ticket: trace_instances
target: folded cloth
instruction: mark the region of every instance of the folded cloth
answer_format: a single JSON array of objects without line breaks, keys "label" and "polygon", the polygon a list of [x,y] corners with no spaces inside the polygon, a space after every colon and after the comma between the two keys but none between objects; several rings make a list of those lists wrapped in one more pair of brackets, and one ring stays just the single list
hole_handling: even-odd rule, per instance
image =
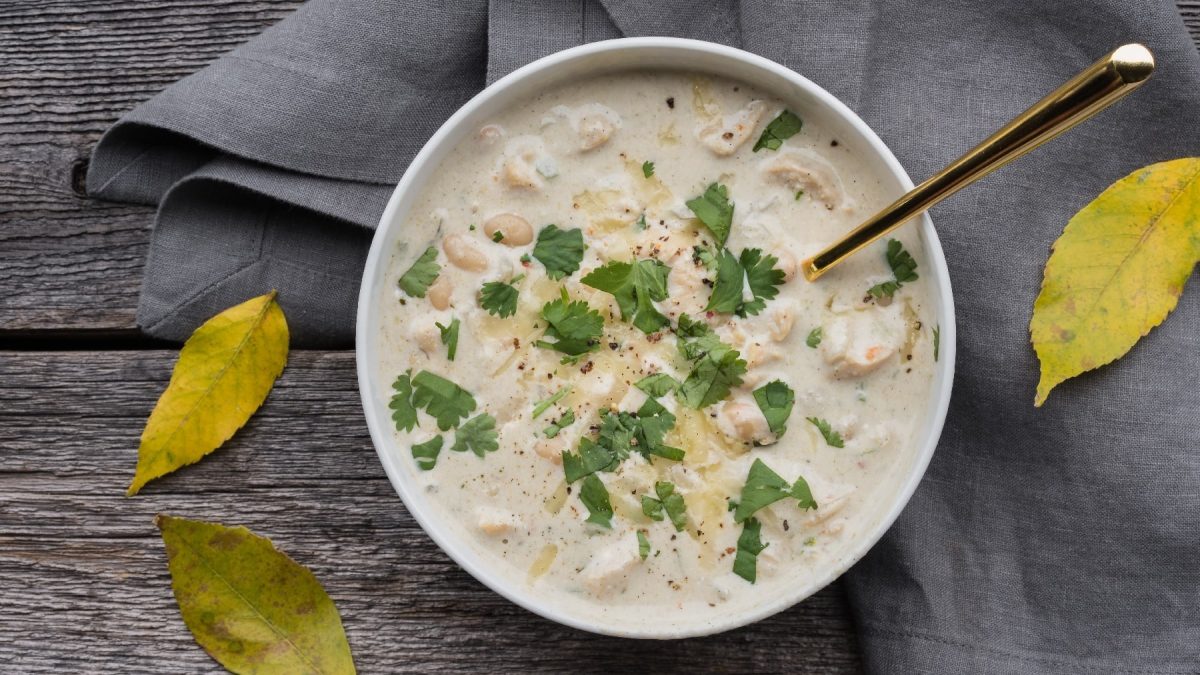
[{"label": "folded cloth", "polygon": [[847,577],[867,666],[875,672],[1200,672],[1200,457],[1200,292],[1191,288],[1169,319],[1119,362],[1060,386],[1041,410],[1031,407],[1038,367],[1026,327],[1049,247],[1071,215],[1111,182],[1145,164],[1200,152],[1200,61],[1171,3],[1117,0],[1035,3],[1008,0],[826,2],[634,0],[460,0],[402,5],[394,0],[314,0],[264,34],[135,109],[103,136],[87,176],[90,193],[102,198],[160,204],[137,318],[149,334],[179,340],[216,310],[276,287],[299,345],[348,345],[352,339],[355,294],[370,231],[408,160],[444,118],[486,83],[539,56],[586,41],[626,35],[680,35],[733,44],[783,63],[826,87],[865,118],[917,179],[928,175],[1112,47],[1132,40],[1148,44],[1158,57],[1158,72],[1135,96],[934,210],[958,301],[959,363],[947,428],[925,479],[897,525]]}]

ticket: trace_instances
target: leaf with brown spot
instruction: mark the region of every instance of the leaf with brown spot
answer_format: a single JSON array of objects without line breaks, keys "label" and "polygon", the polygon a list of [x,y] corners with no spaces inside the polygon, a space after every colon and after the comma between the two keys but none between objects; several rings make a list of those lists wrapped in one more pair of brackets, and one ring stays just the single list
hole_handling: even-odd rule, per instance
[{"label": "leaf with brown spot", "polygon": [[1200,158],[1185,158],[1149,165],[1114,183],[1068,222],[1046,265],[1042,289],[1036,301],[1030,325],[1031,341],[1040,361],[1041,375],[1034,404],[1040,406],[1054,387],[1065,380],[1119,359],[1174,309],[1184,286],[1200,258]]},{"label": "leaf with brown spot", "polygon": [[338,610],[311,571],[290,559],[270,542],[246,529],[161,515],[156,518],[166,549],[173,590],[185,624],[206,652],[231,672],[262,674],[354,674],[355,668]]}]

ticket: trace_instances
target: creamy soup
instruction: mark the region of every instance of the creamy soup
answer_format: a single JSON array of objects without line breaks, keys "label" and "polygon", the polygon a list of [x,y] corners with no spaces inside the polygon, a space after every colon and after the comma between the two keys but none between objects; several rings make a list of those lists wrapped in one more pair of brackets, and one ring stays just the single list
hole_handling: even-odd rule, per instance
[{"label": "creamy soup", "polygon": [[497,572],[570,615],[621,629],[707,625],[844,570],[864,537],[878,525],[914,458],[914,434],[926,415],[937,349],[932,290],[924,279],[915,228],[874,246],[813,284],[796,273],[802,261],[890,200],[857,151],[768,93],[734,81],[668,72],[633,72],[578,81],[542,92],[488,121],[448,154],[406,217],[412,231],[435,232],[431,240],[405,240],[391,254],[385,294],[379,298],[381,369],[392,385],[393,451],[425,492],[448,535],[468,541]]}]

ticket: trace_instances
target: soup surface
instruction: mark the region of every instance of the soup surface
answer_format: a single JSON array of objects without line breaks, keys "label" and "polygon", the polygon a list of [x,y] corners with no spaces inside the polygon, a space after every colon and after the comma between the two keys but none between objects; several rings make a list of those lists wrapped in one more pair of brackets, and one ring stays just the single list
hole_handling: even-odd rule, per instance
[{"label": "soup surface", "polygon": [[798,276],[798,263],[893,198],[849,146],[770,95],[738,82],[671,72],[635,72],[587,79],[545,91],[495,117],[451,151],[406,217],[411,231],[435,232],[431,240],[406,240],[393,252],[381,306],[381,372],[395,381],[390,401],[394,446],[451,535],[468,541],[497,571],[570,615],[622,629],[696,627],[771,601],[787,589],[813,584],[852,564],[854,546],[878,524],[914,458],[913,435],[926,414],[937,349],[931,291],[922,278],[916,229],[877,245],[813,284]]}]

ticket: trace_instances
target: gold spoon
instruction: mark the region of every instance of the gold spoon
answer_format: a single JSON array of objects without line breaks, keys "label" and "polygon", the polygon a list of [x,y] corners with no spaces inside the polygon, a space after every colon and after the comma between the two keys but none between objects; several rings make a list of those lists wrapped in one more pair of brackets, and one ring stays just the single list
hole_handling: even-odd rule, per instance
[{"label": "gold spoon", "polygon": [[811,282],[851,255],[957,191],[1087,119],[1132,91],[1148,78],[1154,70],[1154,57],[1144,45],[1134,43],[1122,46],[1096,62],[1038,102],[963,156],[898,199],[889,206],[802,264],[803,275]]}]

